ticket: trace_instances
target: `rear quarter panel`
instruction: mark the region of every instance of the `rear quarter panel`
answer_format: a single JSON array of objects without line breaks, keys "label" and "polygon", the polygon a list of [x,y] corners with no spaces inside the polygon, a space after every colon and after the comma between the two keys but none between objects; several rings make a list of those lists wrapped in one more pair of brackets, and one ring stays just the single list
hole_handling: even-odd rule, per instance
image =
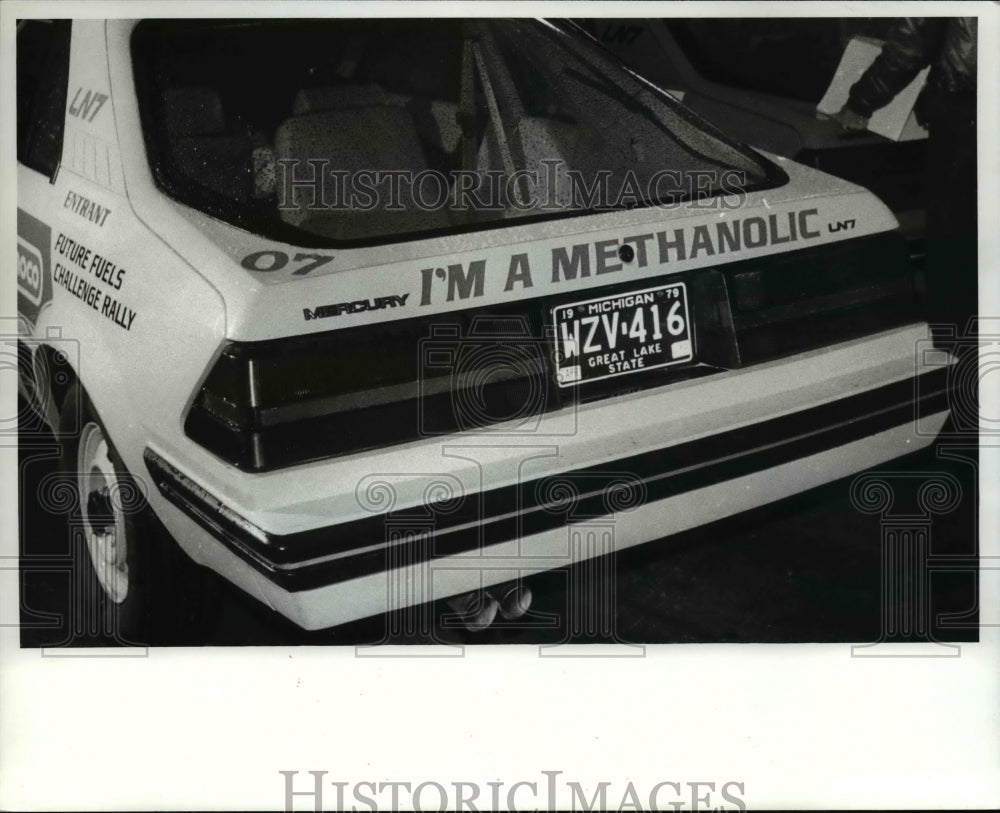
[{"label": "rear quarter panel", "polygon": [[126,183],[118,134],[136,100],[110,81],[104,21],[74,21],[62,163],[53,183],[39,173],[19,165],[19,207],[49,230],[47,276],[52,298],[39,309],[30,333],[38,342],[64,351],[95,406],[126,466],[136,475],[143,474],[142,450],[152,437],[172,448],[182,435],[181,416],[200,377],[220,343],[226,321],[220,295],[134,213],[129,195],[156,193],[145,189],[130,190]]}]

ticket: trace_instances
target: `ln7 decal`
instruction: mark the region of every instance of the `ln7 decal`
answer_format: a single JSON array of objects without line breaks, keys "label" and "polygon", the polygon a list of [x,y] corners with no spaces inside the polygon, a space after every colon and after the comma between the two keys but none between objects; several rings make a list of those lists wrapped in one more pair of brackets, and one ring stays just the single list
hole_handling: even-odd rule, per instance
[{"label": "ln7 decal", "polygon": [[108,99],[108,95],[100,92],[79,87],[76,91],[73,99],[69,106],[68,111],[71,115],[89,123],[93,121]]}]

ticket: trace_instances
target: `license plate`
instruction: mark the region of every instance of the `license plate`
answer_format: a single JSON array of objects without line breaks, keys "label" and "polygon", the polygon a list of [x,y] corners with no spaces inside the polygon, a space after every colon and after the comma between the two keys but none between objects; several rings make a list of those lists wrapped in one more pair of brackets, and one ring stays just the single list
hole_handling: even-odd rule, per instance
[{"label": "license plate", "polygon": [[554,349],[557,383],[563,387],[689,362],[694,358],[685,284],[678,282],[639,291],[597,298],[554,307],[552,313],[555,330]]}]

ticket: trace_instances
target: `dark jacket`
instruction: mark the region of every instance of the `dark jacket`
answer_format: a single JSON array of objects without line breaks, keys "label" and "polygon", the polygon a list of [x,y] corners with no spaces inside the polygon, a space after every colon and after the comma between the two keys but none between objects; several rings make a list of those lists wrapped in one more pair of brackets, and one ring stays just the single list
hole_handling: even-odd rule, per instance
[{"label": "dark jacket", "polygon": [[855,112],[866,117],[888,103],[913,80],[924,67],[931,66],[926,86],[915,107],[916,116],[922,123],[937,115],[946,115],[950,97],[974,98],[976,85],[977,29],[975,18],[956,18],[902,18],[891,27],[882,51],[865,73],[851,88],[847,106]]}]

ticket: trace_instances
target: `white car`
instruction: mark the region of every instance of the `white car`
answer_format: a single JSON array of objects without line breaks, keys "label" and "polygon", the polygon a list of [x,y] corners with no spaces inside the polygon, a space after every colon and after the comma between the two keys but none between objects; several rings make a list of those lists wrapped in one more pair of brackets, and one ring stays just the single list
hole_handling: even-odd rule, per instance
[{"label": "white car", "polygon": [[[447,597],[493,596],[503,612],[521,577],[654,540],[812,488],[928,445],[947,419],[946,356],[927,361],[916,349],[927,336],[918,290],[893,214],[864,188],[737,144],[563,24],[526,20],[205,20],[22,22],[18,31],[18,294],[23,396],[57,432],[76,494],[81,554],[96,606],[129,641],[148,634],[148,607],[198,578],[190,558],[310,631]],[[159,523],[176,543],[161,548]]]}]

